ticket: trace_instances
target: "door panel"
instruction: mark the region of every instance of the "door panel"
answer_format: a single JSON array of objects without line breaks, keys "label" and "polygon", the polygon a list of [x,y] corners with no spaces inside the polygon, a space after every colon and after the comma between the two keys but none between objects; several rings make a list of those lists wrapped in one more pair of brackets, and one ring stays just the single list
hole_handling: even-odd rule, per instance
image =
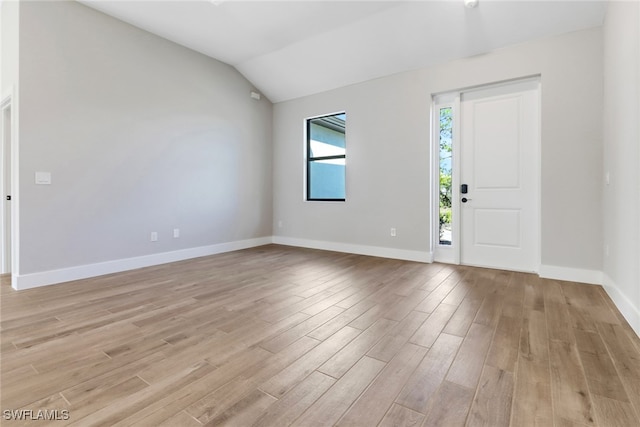
[{"label": "door panel", "polygon": [[520,210],[498,209],[474,209],[474,230],[475,232],[474,245],[517,248],[520,247]]},{"label": "door panel", "polygon": [[529,81],[464,93],[461,100],[461,183],[468,185],[467,201],[461,204],[461,263],[466,264],[521,271],[533,271],[537,270],[538,234],[537,194],[538,170],[538,82]]},{"label": "door panel", "polygon": [[472,167],[474,167],[473,176],[476,189],[519,188],[519,144],[514,144],[513,141],[518,141],[520,133],[518,115],[520,108],[520,99],[513,98],[476,101],[473,105],[472,117],[474,121],[473,138],[474,137]]}]

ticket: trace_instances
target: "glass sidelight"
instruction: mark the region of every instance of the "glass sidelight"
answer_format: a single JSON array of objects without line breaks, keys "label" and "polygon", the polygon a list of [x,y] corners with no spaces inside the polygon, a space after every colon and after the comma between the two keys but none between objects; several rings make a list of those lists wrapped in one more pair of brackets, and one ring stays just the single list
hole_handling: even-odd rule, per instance
[{"label": "glass sidelight", "polygon": [[453,107],[445,107],[439,109],[439,130],[438,134],[439,146],[439,245],[452,245],[452,149],[453,133]]}]

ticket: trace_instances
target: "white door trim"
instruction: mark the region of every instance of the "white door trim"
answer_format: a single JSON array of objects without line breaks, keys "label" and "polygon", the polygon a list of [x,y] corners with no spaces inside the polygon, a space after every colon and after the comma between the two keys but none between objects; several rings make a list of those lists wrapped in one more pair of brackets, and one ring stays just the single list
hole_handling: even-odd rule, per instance
[{"label": "white door trim", "polygon": [[[432,166],[432,210],[433,214],[432,229],[433,240],[432,245],[432,252],[434,256],[434,261],[453,264],[460,264],[460,249],[459,245],[460,239],[460,218],[458,214],[460,210],[459,191],[459,176],[456,172],[460,167],[459,143],[460,125],[459,115],[460,105],[460,92],[452,92],[444,94],[432,96],[432,142],[431,146]],[[450,246],[439,244],[439,195],[440,187],[439,176],[440,163],[439,128],[439,109],[451,107],[453,111],[452,136],[452,235]]]},{"label": "white door trim", "polygon": [[[17,290],[17,279],[19,275],[19,169],[19,136],[18,103],[17,90],[16,86],[11,86],[7,93],[3,95],[0,101],[0,110],[1,116],[0,120],[4,120],[6,108],[11,108],[10,124],[11,132],[10,138],[11,156],[10,162],[11,164],[11,185],[10,192],[12,199],[10,206],[11,212],[11,267],[12,287]],[[2,126],[2,135],[0,138],[4,139],[4,126]],[[1,217],[4,222],[4,209]],[[4,150],[4,141],[2,141],[3,147],[0,149]],[[4,165],[0,169],[4,173]],[[5,201],[2,201],[3,209]]]},{"label": "white door trim", "polygon": [[[6,195],[12,194],[10,186],[11,180],[10,172],[11,168],[11,137],[12,133],[11,122],[11,98],[10,96],[2,100],[0,107],[0,151],[2,154],[0,164],[0,177],[1,181],[0,192],[1,197],[0,204],[0,274],[7,274],[11,272],[11,243],[10,203],[5,199]],[[9,170],[5,169],[8,164]]]}]

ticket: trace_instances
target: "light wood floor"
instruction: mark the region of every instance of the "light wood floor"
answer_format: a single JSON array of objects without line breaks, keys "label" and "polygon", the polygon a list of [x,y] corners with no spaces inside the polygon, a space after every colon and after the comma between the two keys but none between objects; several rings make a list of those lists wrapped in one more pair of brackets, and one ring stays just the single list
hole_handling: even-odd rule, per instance
[{"label": "light wood floor", "polygon": [[[541,279],[533,275],[477,268],[415,263],[271,245],[67,284],[14,292],[5,279],[1,286],[1,410],[26,409],[69,410],[70,419],[50,425],[159,426],[248,425],[439,426],[640,426],[640,342],[600,287]],[[7,426],[29,423],[2,421]],[[43,420],[31,425],[48,425]]]}]

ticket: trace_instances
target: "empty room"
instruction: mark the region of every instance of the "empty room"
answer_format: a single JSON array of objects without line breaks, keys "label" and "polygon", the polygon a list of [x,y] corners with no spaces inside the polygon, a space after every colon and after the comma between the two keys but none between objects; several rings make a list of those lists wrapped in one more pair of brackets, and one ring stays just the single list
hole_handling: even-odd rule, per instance
[{"label": "empty room", "polygon": [[0,0],[0,189],[0,424],[4,426],[538,426],[639,426],[640,416],[640,0],[255,0]]}]

